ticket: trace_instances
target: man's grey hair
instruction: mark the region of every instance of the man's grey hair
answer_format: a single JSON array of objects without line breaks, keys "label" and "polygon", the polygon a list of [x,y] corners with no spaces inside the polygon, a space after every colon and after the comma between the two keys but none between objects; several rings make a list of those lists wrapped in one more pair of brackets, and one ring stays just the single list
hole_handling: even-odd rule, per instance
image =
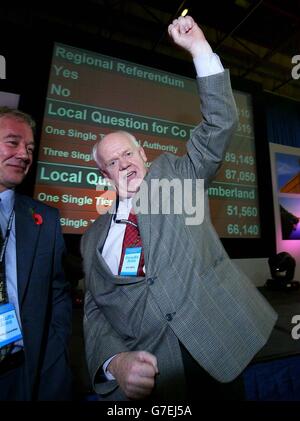
[{"label": "man's grey hair", "polygon": [[5,117],[11,117],[17,119],[15,120],[20,120],[28,124],[28,125],[32,130],[34,133],[36,128],[36,124],[32,117],[28,114],[21,111],[17,109],[8,107],[6,106],[0,106],[0,118]]},{"label": "man's grey hair", "polygon": [[[128,132],[127,131],[119,130],[108,134],[118,134],[123,135],[129,139],[136,147],[139,147],[140,146],[135,136]],[[92,156],[94,160],[97,164],[100,170],[101,170],[101,166],[98,155],[97,151],[100,144],[106,136],[103,137],[94,144],[92,151]]]}]

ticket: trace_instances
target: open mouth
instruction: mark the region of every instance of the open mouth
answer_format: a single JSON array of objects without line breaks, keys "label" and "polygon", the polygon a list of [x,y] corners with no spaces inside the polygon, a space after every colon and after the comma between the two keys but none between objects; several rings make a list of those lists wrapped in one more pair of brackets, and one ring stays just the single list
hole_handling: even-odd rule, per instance
[{"label": "open mouth", "polygon": [[127,175],[127,180],[128,182],[132,180],[136,177],[136,171],[130,171]]}]

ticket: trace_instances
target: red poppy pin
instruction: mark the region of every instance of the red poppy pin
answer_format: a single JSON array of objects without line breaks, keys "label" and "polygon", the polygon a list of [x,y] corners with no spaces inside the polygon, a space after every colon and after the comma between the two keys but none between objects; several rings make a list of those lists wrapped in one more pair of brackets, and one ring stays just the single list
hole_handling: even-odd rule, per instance
[{"label": "red poppy pin", "polygon": [[43,223],[43,219],[41,215],[35,212],[34,209],[31,208],[30,210],[35,224],[37,225],[41,225]]}]

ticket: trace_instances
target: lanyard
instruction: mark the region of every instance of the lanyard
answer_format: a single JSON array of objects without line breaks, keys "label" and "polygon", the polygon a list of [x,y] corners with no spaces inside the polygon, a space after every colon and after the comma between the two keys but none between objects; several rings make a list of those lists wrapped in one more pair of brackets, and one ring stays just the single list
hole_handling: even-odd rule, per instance
[{"label": "lanyard", "polygon": [[119,205],[119,196],[117,196],[116,203],[116,209],[113,215],[113,221],[118,224],[129,224],[135,227],[136,228],[138,228],[138,225],[131,221],[127,219],[116,219]]},{"label": "lanyard", "polygon": [[0,263],[2,263],[3,259],[6,249],[10,234],[13,222],[14,212],[14,208],[13,208],[10,215],[8,222],[4,239],[1,250],[0,255]]}]

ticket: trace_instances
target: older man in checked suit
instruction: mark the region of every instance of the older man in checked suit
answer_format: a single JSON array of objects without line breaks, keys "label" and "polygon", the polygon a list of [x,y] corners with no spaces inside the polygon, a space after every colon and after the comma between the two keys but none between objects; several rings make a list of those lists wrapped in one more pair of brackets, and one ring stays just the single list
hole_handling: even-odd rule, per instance
[{"label": "older man in checked suit", "polygon": [[[144,259],[144,273],[123,274],[124,263],[120,259],[126,224],[118,224],[119,220],[128,222],[132,207],[137,211],[135,199],[143,183],[150,185],[152,180],[168,179],[191,180],[204,179],[206,188],[218,169],[237,122],[237,115],[228,72],[224,70],[218,58],[212,51],[201,30],[190,16],[176,20],[169,26],[169,33],[175,43],[190,53],[194,61],[202,106],[203,121],[196,128],[187,144],[187,154],[181,158],[165,153],[154,161],[148,171],[145,165],[147,158],[144,151],[129,133],[115,132],[107,135],[94,147],[94,157],[103,175],[115,183],[118,196],[113,215],[108,213],[98,219],[82,238],[86,288],[84,325],[87,362],[94,388],[101,398],[109,400],[146,399],[176,400],[193,398],[204,399],[241,399],[240,389],[233,387],[243,370],[262,346],[266,343],[276,319],[276,314],[243,273],[239,271],[228,257],[210,221],[207,197],[205,193],[204,221],[196,225],[186,225],[186,214],[151,214],[151,207],[148,213],[137,213],[137,228],[140,234],[142,251],[139,259]],[[149,191],[146,196],[151,206],[158,192]]]}]

